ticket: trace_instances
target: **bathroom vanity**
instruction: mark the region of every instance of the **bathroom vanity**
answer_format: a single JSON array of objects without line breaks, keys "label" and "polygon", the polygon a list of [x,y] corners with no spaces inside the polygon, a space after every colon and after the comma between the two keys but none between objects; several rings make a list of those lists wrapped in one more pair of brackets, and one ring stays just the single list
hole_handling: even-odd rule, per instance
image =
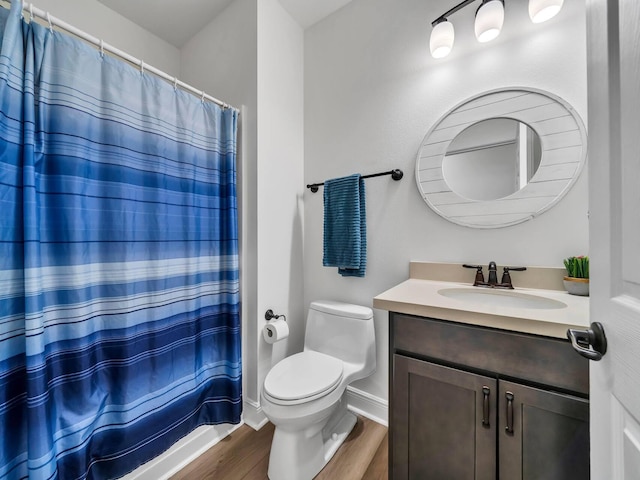
[{"label": "bathroom vanity", "polygon": [[[561,289],[562,269],[534,269],[514,275],[514,284],[530,286],[506,292],[487,291],[458,281],[469,274],[458,265],[412,263],[410,279],[374,298],[374,307],[388,310],[390,323],[390,420],[389,471],[392,479],[441,479],[576,480],[589,478],[589,445],[588,360],[578,355],[566,339],[566,328],[588,328],[588,299],[569,295]],[[447,296],[452,291],[463,293]]]}]

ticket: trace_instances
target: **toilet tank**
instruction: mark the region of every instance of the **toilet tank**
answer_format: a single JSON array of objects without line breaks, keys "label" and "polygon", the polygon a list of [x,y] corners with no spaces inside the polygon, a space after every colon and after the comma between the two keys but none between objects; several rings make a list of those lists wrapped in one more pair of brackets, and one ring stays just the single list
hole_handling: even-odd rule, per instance
[{"label": "toilet tank", "polygon": [[332,301],[325,300],[312,302],[309,309],[306,328],[304,349],[317,351],[340,359],[345,362],[360,366],[367,375],[375,370],[376,355],[373,311],[368,307]]}]

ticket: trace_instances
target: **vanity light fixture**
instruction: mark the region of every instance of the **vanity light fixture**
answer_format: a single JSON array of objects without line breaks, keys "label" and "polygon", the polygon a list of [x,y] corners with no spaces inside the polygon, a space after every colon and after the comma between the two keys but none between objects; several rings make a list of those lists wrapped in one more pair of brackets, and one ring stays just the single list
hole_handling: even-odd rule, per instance
[{"label": "vanity light fixture", "polygon": [[555,16],[562,8],[564,0],[529,0],[529,15],[533,23],[541,23]]},{"label": "vanity light fixture", "polygon": [[499,35],[503,25],[504,19],[504,4],[503,0],[483,0],[482,5],[477,9],[474,25],[475,34],[478,41],[484,43],[493,40]]},{"label": "vanity light fixture", "polygon": [[434,58],[443,58],[449,54],[453,46],[455,34],[453,25],[447,20],[443,18],[439,18],[435,24],[430,39],[430,49],[431,53]]},{"label": "vanity light fixture", "polygon": [[[476,13],[474,25],[475,34],[478,41],[482,43],[488,42],[496,38],[500,33],[504,20],[504,0],[481,0],[481,4]],[[431,24],[433,28],[430,37],[430,53],[435,58],[442,58],[448,55],[453,47],[455,35],[453,26],[448,17],[459,10],[476,1],[477,0],[464,0],[434,20]],[[529,16],[534,23],[541,23],[555,16],[562,7],[564,0],[529,0]]]}]

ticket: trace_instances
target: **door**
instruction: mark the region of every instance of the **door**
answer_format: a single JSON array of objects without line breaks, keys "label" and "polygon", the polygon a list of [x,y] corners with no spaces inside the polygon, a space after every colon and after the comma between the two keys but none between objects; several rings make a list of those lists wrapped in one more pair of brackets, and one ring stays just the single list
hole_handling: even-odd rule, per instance
[{"label": "door", "polygon": [[589,146],[591,290],[591,321],[602,322],[608,341],[608,352],[600,362],[591,362],[590,380],[591,420],[591,475],[594,480],[640,480],[640,156],[640,2],[636,0],[587,0]]},{"label": "door", "polygon": [[499,385],[498,441],[499,449],[499,478],[513,480],[589,480],[589,474],[589,448],[589,401],[580,398],[500,380]]},{"label": "door", "polygon": [[496,423],[497,379],[491,378],[394,354],[393,416],[393,461],[391,478],[398,480],[496,480]]}]

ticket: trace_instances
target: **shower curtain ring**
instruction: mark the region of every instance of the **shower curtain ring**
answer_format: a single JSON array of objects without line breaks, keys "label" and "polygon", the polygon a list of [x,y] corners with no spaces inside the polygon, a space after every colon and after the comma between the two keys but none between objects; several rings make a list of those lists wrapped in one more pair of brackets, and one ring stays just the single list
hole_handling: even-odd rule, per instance
[{"label": "shower curtain ring", "polygon": [[202,91],[201,102],[204,103],[205,101],[205,93],[206,92]]},{"label": "shower curtain ring", "polygon": [[102,38],[100,41],[100,54],[103,59],[104,56],[104,41]]},{"label": "shower curtain ring", "polygon": [[178,76],[174,77],[173,88],[174,86],[174,91],[177,91],[178,87],[178,81],[177,77]]},{"label": "shower curtain ring", "polygon": [[49,29],[52,34],[53,32],[53,25],[51,19],[50,12],[47,12],[47,20],[49,24]]},{"label": "shower curtain ring", "polygon": [[140,63],[140,72],[143,76],[144,74],[144,69],[145,65],[143,60],[141,60]]},{"label": "shower curtain ring", "polygon": [[33,3],[30,3],[29,6],[29,13],[30,17],[29,21],[32,22],[33,20]]}]

